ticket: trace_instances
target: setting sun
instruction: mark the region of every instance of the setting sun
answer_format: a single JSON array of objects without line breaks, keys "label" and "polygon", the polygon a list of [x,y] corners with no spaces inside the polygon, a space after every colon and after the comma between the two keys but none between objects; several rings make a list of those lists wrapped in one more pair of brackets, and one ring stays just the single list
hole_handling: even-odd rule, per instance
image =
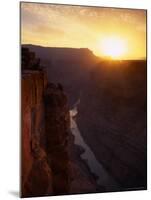
[{"label": "setting sun", "polygon": [[63,5],[43,4],[22,3],[21,6],[22,11],[21,14],[22,25],[21,28],[21,44],[30,44],[43,46],[48,47],[60,47],[83,48],[87,48],[91,50],[96,56],[100,57],[104,57],[112,59],[136,59],[146,59],[146,10],[139,10],[108,8],[102,8],[74,6]]},{"label": "setting sun", "polygon": [[115,37],[107,37],[103,39],[101,43],[101,51],[103,55],[109,57],[113,59],[119,59],[121,58],[126,54],[127,50],[127,45],[125,40],[121,38]]}]

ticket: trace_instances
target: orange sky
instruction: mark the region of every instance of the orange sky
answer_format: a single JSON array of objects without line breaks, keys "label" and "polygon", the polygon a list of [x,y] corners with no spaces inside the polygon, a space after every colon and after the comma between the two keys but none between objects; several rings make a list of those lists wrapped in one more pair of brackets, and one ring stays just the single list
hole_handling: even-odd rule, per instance
[{"label": "orange sky", "polygon": [[102,41],[107,38],[114,37],[122,39],[126,44],[127,48],[125,54],[122,55],[121,59],[135,59],[146,58],[146,11],[142,10],[121,9],[105,8],[78,6],[57,5],[49,4],[27,3],[21,3],[21,44],[33,44],[45,46],[56,47],[61,47],[88,48],[92,50],[96,55],[100,56],[104,53],[101,47]]}]

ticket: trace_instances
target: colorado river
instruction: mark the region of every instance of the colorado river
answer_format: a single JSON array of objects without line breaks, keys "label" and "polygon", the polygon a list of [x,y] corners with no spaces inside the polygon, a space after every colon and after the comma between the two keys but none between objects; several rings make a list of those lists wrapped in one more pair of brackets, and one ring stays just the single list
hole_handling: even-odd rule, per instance
[{"label": "colorado river", "polygon": [[89,167],[91,172],[98,176],[98,180],[97,181],[98,185],[101,185],[105,187],[106,189],[106,190],[110,191],[118,189],[119,187],[117,183],[108,173],[104,168],[97,160],[94,154],[91,150],[90,148],[85,142],[81,135],[78,127],[75,120],[75,116],[78,114],[77,107],[76,105],[72,110],[70,110],[71,130],[71,131],[75,138],[74,137],[74,142],[75,144],[80,146],[83,147],[85,151],[81,154],[81,158],[86,162]]}]

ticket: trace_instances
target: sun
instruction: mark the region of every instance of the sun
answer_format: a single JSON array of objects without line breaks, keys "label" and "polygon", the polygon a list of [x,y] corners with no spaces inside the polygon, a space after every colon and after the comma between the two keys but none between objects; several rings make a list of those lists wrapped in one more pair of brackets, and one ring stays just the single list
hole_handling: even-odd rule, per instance
[{"label": "sun", "polygon": [[126,53],[127,49],[127,45],[125,40],[119,37],[104,37],[106,38],[102,39],[101,44],[101,52],[105,57],[109,57],[113,59],[119,59],[123,58],[123,57]]}]

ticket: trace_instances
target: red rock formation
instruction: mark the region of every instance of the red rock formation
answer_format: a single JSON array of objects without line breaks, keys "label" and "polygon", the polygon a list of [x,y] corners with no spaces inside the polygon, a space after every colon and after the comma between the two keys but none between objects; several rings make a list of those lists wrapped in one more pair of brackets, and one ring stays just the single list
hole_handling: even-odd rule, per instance
[{"label": "red rock formation", "polygon": [[34,54],[24,47],[22,50],[22,93],[21,97],[22,117],[22,126],[21,149],[21,196],[25,197],[42,196],[56,194],[67,194],[69,186],[68,163],[67,143],[68,138],[69,120],[69,110],[67,106],[67,100],[66,96],[63,92],[63,89],[61,85],[56,86],[52,84],[47,85],[47,79],[45,74],[38,64]]},{"label": "red rock formation", "polygon": [[22,137],[21,141],[22,149],[21,153],[22,158],[21,163],[22,177],[22,184],[21,188],[22,192],[22,197],[44,195],[52,193],[52,188],[51,184],[52,176],[51,169],[47,162],[47,157],[43,149],[40,144],[41,143],[40,139],[42,134],[44,134],[44,128],[43,124],[44,116],[44,111],[43,96],[45,85],[45,76],[43,72],[39,71],[34,71],[31,70],[22,72]]}]

